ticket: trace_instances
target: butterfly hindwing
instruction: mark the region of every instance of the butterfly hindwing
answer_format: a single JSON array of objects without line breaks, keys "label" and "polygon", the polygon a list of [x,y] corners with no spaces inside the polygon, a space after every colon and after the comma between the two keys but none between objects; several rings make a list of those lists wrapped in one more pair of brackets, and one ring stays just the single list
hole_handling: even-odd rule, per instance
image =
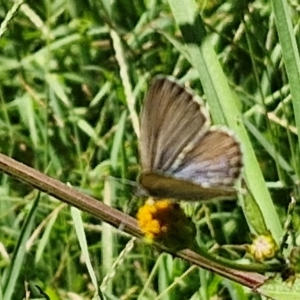
[{"label": "butterfly hindwing", "polygon": [[228,132],[221,129],[216,129],[214,130],[209,130],[198,142],[192,149],[184,154],[178,165],[165,172],[166,175],[183,180],[187,180],[205,187],[212,187],[233,186],[234,183],[239,176],[242,165],[242,155],[239,144],[233,136]]}]

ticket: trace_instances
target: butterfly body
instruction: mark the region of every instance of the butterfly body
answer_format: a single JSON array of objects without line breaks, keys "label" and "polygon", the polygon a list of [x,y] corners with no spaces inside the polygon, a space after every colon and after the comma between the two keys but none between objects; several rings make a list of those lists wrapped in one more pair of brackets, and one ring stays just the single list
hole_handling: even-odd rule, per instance
[{"label": "butterfly body", "polygon": [[195,96],[178,83],[165,77],[157,77],[152,82],[145,98],[144,108],[141,115],[140,155],[142,170],[139,180],[141,187],[147,191],[150,196],[161,198],[170,198],[188,200],[204,200],[221,197],[226,198],[235,195],[234,183],[240,174],[242,165],[242,155],[239,143],[229,131],[210,126],[210,118],[202,103],[200,98]]},{"label": "butterfly body", "polygon": [[145,172],[140,175],[139,182],[142,187],[147,191],[148,196],[160,199],[163,198],[173,199],[194,200],[208,200],[213,199],[220,198],[224,199],[233,197],[236,193],[235,189],[231,187],[223,187],[219,188],[215,187],[211,188],[198,185],[190,181],[175,179],[173,177],[169,177],[163,174],[147,172]]}]

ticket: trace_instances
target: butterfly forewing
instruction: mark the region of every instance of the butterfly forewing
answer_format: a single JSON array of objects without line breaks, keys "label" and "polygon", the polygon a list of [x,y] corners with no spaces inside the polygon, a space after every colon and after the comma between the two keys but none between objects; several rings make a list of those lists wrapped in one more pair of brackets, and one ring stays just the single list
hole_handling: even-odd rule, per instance
[{"label": "butterfly forewing", "polygon": [[197,141],[208,129],[208,118],[206,114],[200,110],[200,106],[198,102],[193,101],[193,95],[185,90],[182,86],[166,78],[159,77],[154,79],[145,98],[144,107],[141,118],[141,127],[140,150],[142,170],[146,171],[155,170],[165,171],[169,169],[174,162],[185,147],[190,144],[197,143]]},{"label": "butterfly forewing", "polygon": [[233,186],[235,181],[240,174],[242,165],[242,158],[240,145],[228,131],[210,128],[209,116],[202,104],[200,98],[194,96],[182,86],[168,78],[158,77],[152,81],[145,99],[144,108],[141,117],[140,151],[142,170],[139,181],[142,187],[152,196],[160,198],[165,197],[190,200],[202,200],[220,197],[233,196],[237,192]]}]

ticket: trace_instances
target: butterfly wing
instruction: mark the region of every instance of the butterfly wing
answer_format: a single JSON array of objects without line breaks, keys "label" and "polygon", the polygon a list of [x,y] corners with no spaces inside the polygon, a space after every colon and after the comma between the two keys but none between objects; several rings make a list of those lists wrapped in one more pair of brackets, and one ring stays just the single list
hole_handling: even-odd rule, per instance
[{"label": "butterfly wing", "polygon": [[140,156],[141,160],[142,171],[150,171],[157,170],[161,172],[167,171],[182,152],[188,145],[192,148],[197,139],[204,135],[209,127],[209,118],[202,108],[200,104],[194,101],[194,96],[183,87],[175,82],[163,77],[157,77],[152,82],[144,101],[144,107],[141,116]]},{"label": "butterfly wing", "polygon": [[141,133],[140,148],[142,171],[140,178],[140,183],[152,196],[176,198],[189,200],[196,199],[209,199],[219,197],[233,196],[236,192],[233,185],[241,170],[242,160],[240,145],[229,132],[219,129],[209,129],[209,119],[208,115],[198,100],[182,86],[166,78],[157,78],[152,83],[146,98],[141,120]]},{"label": "butterfly wing", "polygon": [[210,130],[204,135],[196,146],[183,157],[179,164],[172,169],[168,170],[166,174],[182,180],[188,180],[203,187],[232,187],[240,174],[242,165],[242,155],[239,142],[228,132],[220,129],[216,129],[214,130]]},{"label": "butterfly wing", "polygon": [[161,198],[160,197],[190,200],[204,200],[216,198],[220,198],[224,199],[236,195],[236,190],[233,186],[236,179],[239,177],[242,165],[242,156],[239,144],[231,134],[226,131],[219,130],[210,130],[205,134],[197,145],[190,151],[185,154],[178,165],[171,168],[163,173],[155,170],[152,172],[143,172],[140,177],[140,183],[148,192],[151,196]]}]

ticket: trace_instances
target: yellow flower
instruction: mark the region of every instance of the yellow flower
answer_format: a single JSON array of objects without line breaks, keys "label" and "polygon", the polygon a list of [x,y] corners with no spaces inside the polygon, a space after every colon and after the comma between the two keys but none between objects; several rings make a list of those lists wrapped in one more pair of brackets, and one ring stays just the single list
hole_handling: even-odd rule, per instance
[{"label": "yellow flower", "polygon": [[264,235],[262,235],[256,236],[253,240],[251,245],[248,246],[248,251],[253,257],[256,261],[260,261],[261,262],[270,259],[274,258],[278,252],[278,247],[275,241],[272,236],[268,233]]},{"label": "yellow flower", "polygon": [[176,250],[180,250],[188,247],[193,244],[195,233],[195,229],[194,225],[188,217],[184,213],[178,204],[166,199],[154,201],[153,199],[149,199],[139,210],[137,216],[139,226],[144,233],[147,240],[152,241],[161,242],[166,246]]}]

